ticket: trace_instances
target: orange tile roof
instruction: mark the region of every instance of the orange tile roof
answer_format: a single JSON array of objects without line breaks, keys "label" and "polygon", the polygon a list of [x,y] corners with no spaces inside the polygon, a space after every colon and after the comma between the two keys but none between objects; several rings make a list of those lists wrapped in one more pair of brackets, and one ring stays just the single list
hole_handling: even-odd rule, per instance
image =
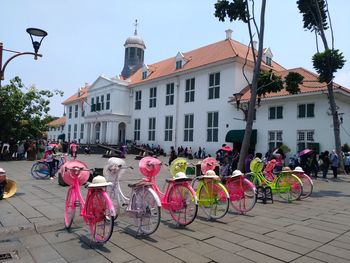
[{"label": "orange tile roof", "polygon": [[77,95],[79,95],[78,92],[71,96],[67,99],[62,102],[63,105],[66,105],[74,102],[79,101],[82,99],[85,99],[88,95],[88,86],[87,86],[80,88],[80,96]]},{"label": "orange tile roof", "polygon": [[[146,79],[142,80],[142,67],[130,77],[131,84],[129,86],[133,86],[152,80],[196,68],[214,63],[228,59],[231,59],[237,57],[245,59],[249,47],[231,39],[226,39],[191,51],[182,53],[188,61],[181,69],[175,69],[175,56],[159,62],[149,65],[150,75]],[[285,68],[272,60],[272,67],[270,67],[263,62],[263,65],[274,70],[279,71],[285,70]],[[249,61],[253,61],[253,56],[250,48],[247,58]]]},{"label": "orange tile roof", "polygon": [[[303,94],[323,91],[327,91],[327,83],[320,83],[318,80],[318,75],[307,70],[301,67],[295,68],[275,73],[283,78],[290,72],[295,72],[300,74],[304,77],[303,81],[299,86],[300,90],[299,94]],[[282,90],[276,93],[270,92],[272,93],[266,93],[264,97],[265,98],[279,97],[286,96],[291,96],[284,88]],[[243,95],[241,99],[243,101],[250,100],[250,88],[246,87],[240,91]],[[334,83],[333,89],[335,90],[339,89],[344,91],[350,94],[350,90],[343,87],[336,83]]]},{"label": "orange tile roof", "polygon": [[61,117],[57,119],[53,121],[52,120],[49,124],[48,122],[48,126],[52,127],[64,125],[66,121],[66,117]]}]

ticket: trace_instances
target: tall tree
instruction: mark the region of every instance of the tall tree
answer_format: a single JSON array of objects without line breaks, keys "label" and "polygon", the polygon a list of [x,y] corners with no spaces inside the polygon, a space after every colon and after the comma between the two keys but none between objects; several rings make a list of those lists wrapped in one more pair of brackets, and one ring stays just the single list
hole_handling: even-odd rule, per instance
[{"label": "tall tree", "polygon": [[[344,57],[338,49],[334,49],[334,39],[333,32],[327,0],[298,0],[297,2],[298,8],[303,17],[304,26],[303,27],[315,33],[317,53],[312,56],[313,65],[319,76],[319,81],[327,83],[328,96],[331,114],[333,118],[333,124],[335,145],[336,151],[339,157],[342,158],[341,151],[340,126],[340,122],[338,114],[338,108],[336,104],[333,89],[333,81],[335,72],[343,67],[345,63]],[[329,46],[325,31],[330,28],[332,43],[331,47]],[[319,52],[318,41],[318,37],[321,38],[324,48],[324,52]],[[341,160],[341,165],[344,165]]]},{"label": "tall tree", "polygon": [[[256,104],[258,85],[258,79],[261,67],[263,51],[263,46],[265,22],[265,14],[266,0],[261,0],[260,21],[259,27],[254,14],[254,0],[232,0],[232,2],[225,0],[219,0],[215,5],[215,16],[218,17],[219,21],[225,21],[226,15],[232,23],[233,20],[239,20],[247,24],[250,38],[250,46],[253,47],[253,37],[256,33],[258,41],[258,52],[257,55],[254,48],[251,49],[253,55],[254,61],[253,77],[251,83],[247,80],[249,84],[251,93],[246,121],[246,127],[239,158],[238,169],[242,170],[244,166],[244,159],[248,152],[253,128],[254,112]],[[249,10],[252,9],[252,12]]]},{"label": "tall tree", "polygon": [[[260,22],[258,27],[254,12],[255,3],[254,0],[232,0],[232,2],[225,0],[220,0],[215,5],[215,16],[218,17],[219,21],[224,21],[227,16],[231,22],[234,20],[239,20],[247,24],[250,40],[250,45],[254,64],[252,80],[249,80],[244,73],[244,65],[243,68],[243,73],[250,89],[250,99],[249,99],[247,115],[245,116],[246,124],[246,128],[240,152],[240,156],[238,165],[238,169],[243,169],[245,157],[248,153],[250,146],[250,140],[252,133],[257,96],[262,96],[267,93],[273,92],[277,92],[284,88],[284,83],[286,89],[291,95],[299,92],[298,86],[302,81],[304,77],[299,74],[294,72],[290,72],[283,81],[280,76],[275,75],[272,71],[261,71],[261,64],[262,60],[265,22],[265,16],[266,0],[262,0],[260,14]],[[253,44],[254,38],[253,40],[254,35],[257,35],[259,45],[258,45],[257,54]]]},{"label": "tall tree", "polygon": [[47,129],[47,123],[51,121],[52,119],[48,113],[50,109],[49,105],[50,103],[50,98],[56,94],[62,96],[63,92],[59,91],[39,90],[33,86],[29,88],[26,88],[19,77],[15,77],[14,79],[10,80],[10,84],[1,87],[0,92],[0,124],[1,122],[0,137],[0,141],[8,141],[12,138],[18,140],[29,138],[40,138]]}]

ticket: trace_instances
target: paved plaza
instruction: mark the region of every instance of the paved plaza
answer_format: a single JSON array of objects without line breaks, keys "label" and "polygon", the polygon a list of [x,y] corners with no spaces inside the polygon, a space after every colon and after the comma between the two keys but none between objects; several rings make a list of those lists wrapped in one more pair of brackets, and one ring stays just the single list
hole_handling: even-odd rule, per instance
[{"label": "paved plaza", "polygon": [[[256,262],[276,263],[281,262],[306,263],[329,262],[350,262],[350,175],[340,175],[338,180],[314,180],[314,193],[306,200],[287,203],[274,196],[274,203],[257,203],[253,210],[245,215],[237,215],[231,208],[228,214],[222,219],[214,222],[205,220],[200,209],[198,217],[192,224],[184,228],[177,228],[167,211],[162,210],[162,221],[156,233],[147,238],[137,238],[134,234],[134,228],[132,220],[124,215],[118,217],[114,232],[109,242],[103,245],[96,245],[89,241],[90,235],[86,224],[76,215],[71,232],[66,231],[63,223],[65,196],[68,188],[59,186],[56,180],[36,180],[31,177],[30,171],[33,161],[12,161],[10,162],[0,162],[0,166],[6,170],[9,178],[16,181],[18,189],[16,195],[6,200],[0,200],[0,262],[49,263],[78,262],[168,262],[237,262],[241,263]],[[90,168],[102,168],[107,160],[99,155],[79,155],[80,160],[87,162]],[[126,184],[142,178],[137,169],[128,172],[123,178],[124,190],[128,191]],[[165,181],[170,175],[167,167],[163,167],[158,177],[159,185],[163,186]],[[128,155],[125,162],[137,168],[138,164],[133,155]],[[87,189],[81,188],[84,195]],[[161,158],[166,163],[168,158]],[[331,172],[327,176],[332,177]]]}]

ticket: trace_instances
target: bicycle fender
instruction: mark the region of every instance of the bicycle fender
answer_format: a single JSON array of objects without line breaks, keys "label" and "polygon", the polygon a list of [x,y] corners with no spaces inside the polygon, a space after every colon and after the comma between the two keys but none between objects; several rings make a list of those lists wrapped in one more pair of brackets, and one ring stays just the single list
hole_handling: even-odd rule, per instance
[{"label": "bicycle fender", "polygon": [[116,210],[112,201],[110,197],[106,191],[104,191],[103,194],[104,198],[107,200],[107,204],[109,208],[112,212],[112,216],[115,217],[116,215]]},{"label": "bicycle fender", "polygon": [[157,206],[160,207],[161,207],[161,202],[159,197],[155,191],[150,187],[147,189],[151,192],[155,199],[157,203]]}]

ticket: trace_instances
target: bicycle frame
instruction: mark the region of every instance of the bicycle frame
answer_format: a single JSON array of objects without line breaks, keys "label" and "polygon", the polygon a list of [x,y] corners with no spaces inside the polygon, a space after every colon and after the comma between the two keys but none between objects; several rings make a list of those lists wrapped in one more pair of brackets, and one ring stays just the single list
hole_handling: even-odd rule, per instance
[{"label": "bicycle frame", "polygon": [[[119,208],[124,206],[127,205],[126,210],[126,212],[131,211],[130,204],[130,198],[127,197],[123,192],[121,188],[120,180],[120,176],[118,172],[114,173],[111,174],[114,178],[114,182],[113,180],[111,188],[111,193],[115,193],[117,194],[116,199],[117,197],[118,209],[116,210],[119,210]],[[130,196],[138,189],[141,188],[151,188],[149,189],[157,198],[156,197],[157,206],[161,207],[160,206],[162,205],[158,195],[157,194],[152,188],[152,185],[144,180],[142,180],[135,184],[131,185],[129,185],[132,189]],[[129,216],[131,215],[129,212]]]},{"label": "bicycle frame", "polygon": [[183,187],[189,188],[191,192],[195,198],[195,201],[194,199],[196,206],[198,203],[198,201],[196,193],[193,189],[189,182],[193,179],[187,178],[187,179],[167,180],[167,187],[165,192],[162,192],[158,187],[156,181],[156,177],[152,177],[149,182],[150,182],[152,188],[156,193],[159,197],[161,202],[162,207],[166,210],[170,210],[173,206],[175,204],[170,204],[168,201],[169,194],[171,189],[172,188],[176,185],[185,186]]},{"label": "bicycle frame", "polygon": [[74,166],[70,168],[63,166],[67,181],[71,184],[68,190],[66,199],[64,220],[66,229],[70,228],[74,218],[77,206],[81,209],[79,214],[84,220],[89,227],[91,233],[95,242],[104,242],[108,241],[112,234],[113,230],[115,211],[112,200],[111,200],[106,191],[106,187],[107,183],[93,183],[90,187],[89,186],[85,201],[80,190],[81,184],[84,184],[87,174],[83,174],[80,178],[80,171],[91,171],[81,166]]},{"label": "bicycle frame", "polygon": [[150,183],[143,180],[133,184],[128,185],[131,189],[130,198],[123,193],[120,182],[122,171],[128,168],[123,160],[116,158],[110,158],[108,163],[104,170],[104,173],[108,180],[113,184],[107,188],[112,200],[115,200],[117,209],[117,217],[122,207],[128,216],[134,219],[135,223],[137,226],[137,234],[149,235],[155,232],[159,226],[161,202],[158,196],[152,188]]},{"label": "bicycle frame", "polygon": [[[85,198],[85,201],[81,193],[80,188],[81,187],[77,178],[75,181],[74,179],[74,184],[69,187],[73,189],[73,194],[76,196],[73,196],[72,200],[76,200],[72,203],[72,207],[74,208],[79,207],[80,209],[80,216],[83,217],[84,221],[87,223],[91,222],[91,215],[89,215],[86,211],[86,202],[93,193],[97,191],[102,192],[103,196],[108,198],[105,199],[108,200],[108,206],[110,207],[114,207],[113,204],[104,188],[106,187],[90,188],[88,188],[87,194]],[[116,216],[115,208],[112,212],[112,216]]]}]

